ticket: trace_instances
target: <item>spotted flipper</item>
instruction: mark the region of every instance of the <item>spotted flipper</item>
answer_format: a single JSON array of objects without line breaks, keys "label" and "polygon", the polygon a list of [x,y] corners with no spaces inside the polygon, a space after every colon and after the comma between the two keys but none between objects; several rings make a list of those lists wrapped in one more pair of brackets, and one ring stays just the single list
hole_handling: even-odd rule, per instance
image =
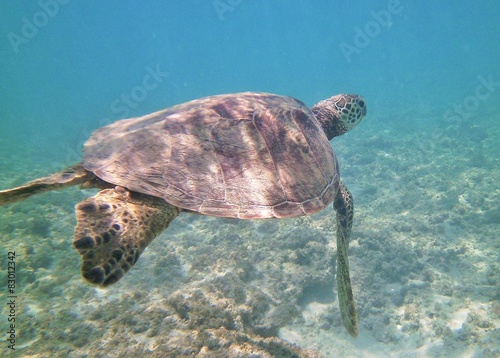
[{"label": "spotted flipper", "polygon": [[149,243],[160,233],[167,228],[170,223],[178,214],[180,210],[161,199],[132,192],[120,187],[102,190],[94,196],[76,205],[77,224],[75,231],[73,244],[82,257],[82,275],[89,282],[102,286],[108,286],[118,281],[137,261],[139,257]]},{"label": "spotted flipper", "polygon": [[355,307],[349,272],[349,263],[347,253],[352,225],[354,208],[352,195],[342,183],[340,183],[340,188],[334,200],[334,205],[337,215],[337,277],[338,297],[342,320],[345,327],[352,337],[357,337],[358,333],[358,326],[357,313]]}]

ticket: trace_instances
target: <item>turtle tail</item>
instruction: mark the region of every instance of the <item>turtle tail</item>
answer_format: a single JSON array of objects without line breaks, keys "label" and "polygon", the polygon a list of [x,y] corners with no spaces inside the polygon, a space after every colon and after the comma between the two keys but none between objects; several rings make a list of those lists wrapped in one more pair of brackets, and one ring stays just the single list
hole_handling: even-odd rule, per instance
[{"label": "turtle tail", "polygon": [[0,191],[0,206],[2,206],[23,200],[33,195],[49,191],[62,189],[71,186],[82,184],[86,182],[91,182],[95,177],[95,176],[83,168],[82,164],[80,163],[48,176],[37,179],[15,188]]}]

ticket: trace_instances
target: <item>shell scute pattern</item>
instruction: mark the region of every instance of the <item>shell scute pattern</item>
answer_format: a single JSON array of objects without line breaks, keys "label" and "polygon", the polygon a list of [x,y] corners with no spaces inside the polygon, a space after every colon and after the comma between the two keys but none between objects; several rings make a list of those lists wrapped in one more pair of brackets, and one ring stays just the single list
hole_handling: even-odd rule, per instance
[{"label": "shell scute pattern", "polygon": [[83,166],[105,181],[141,193],[163,198],[172,205],[209,215],[239,218],[257,218],[286,217],[310,214],[321,210],[332,201],[339,182],[335,156],[328,140],[321,127],[308,107],[296,99],[262,93],[242,93],[238,94],[215,96],[192,101],[143,117],[120,121],[96,131],[86,144]]}]

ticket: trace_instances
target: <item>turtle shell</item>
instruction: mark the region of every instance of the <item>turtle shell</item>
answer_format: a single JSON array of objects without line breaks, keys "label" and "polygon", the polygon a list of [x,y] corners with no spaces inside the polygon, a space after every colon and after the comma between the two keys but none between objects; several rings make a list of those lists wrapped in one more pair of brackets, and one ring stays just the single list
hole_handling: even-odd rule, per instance
[{"label": "turtle shell", "polygon": [[339,177],[336,157],[325,134],[310,109],[300,101],[293,98],[263,93],[239,93],[213,96],[195,100],[144,116],[122,120],[96,130],[85,144],[83,167],[105,181],[138,192],[162,198],[171,204],[188,210],[214,216],[249,219],[254,218],[293,217],[315,213],[331,203],[339,185]]}]

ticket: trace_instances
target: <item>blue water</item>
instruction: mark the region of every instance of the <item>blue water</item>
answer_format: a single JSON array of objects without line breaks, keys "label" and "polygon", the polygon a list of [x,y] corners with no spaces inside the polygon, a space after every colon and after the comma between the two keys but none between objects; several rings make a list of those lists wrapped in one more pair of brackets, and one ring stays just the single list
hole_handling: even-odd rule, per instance
[{"label": "blue water", "polygon": [[[139,116],[189,100],[216,94],[246,91],[263,91],[296,97],[309,105],[338,93],[355,93],[365,96],[368,107],[367,126],[360,136],[377,136],[384,131],[398,128],[402,136],[419,129],[431,142],[410,142],[402,146],[420,146],[419,155],[433,154],[435,146],[442,142],[447,126],[467,124],[458,134],[471,141],[469,151],[454,152],[457,158],[470,155],[481,148],[486,156],[499,152],[498,138],[489,137],[488,147],[481,143],[485,133],[498,133],[500,93],[500,2],[494,0],[458,1],[362,1],[320,0],[312,2],[294,0],[286,1],[245,0],[135,1],[119,2],[42,0],[36,1],[1,2],[0,7],[0,183],[2,188],[60,169],[79,160],[84,142],[94,129],[118,119]],[[355,152],[347,138],[340,146],[351,150],[338,155],[347,163]],[[485,170],[494,176],[498,173],[498,162],[491,160]],[[464,141],[450,139],[445,148],[458,148]],[[394,148],[380,144],[377,149],[396,156]],[[356,176],[356,169],[346,165],[346,173],[351,179]],[[482,132],[475,137],[467,137],[471,127]],[[496,215],[488,225],[498,226]],[[431,156],[421,161],[427,163],[436,160]],[[450,163],[460,163],[458,159],[448,157]],[[492,184],[491,193],[498,189],[498,184]],[[363,198],[361,202],[369,206],[369,199]]]},{"label": "blue water", "polygon": [[[78,132],[97,128],[101,120],[140,115],[181,102],[207,95],[243,91],[264,91],[294,96],[310,104],[338,92],[355,92],[366,96],[372,111],[384,111],[387,105],[405,107],[416,102],[448,106],[460,101],[476,87],[478,75],[492,75],[498,82],[500,50],[498,43],[500,4],[493,0],[476,2],[456,1],[452,4],[430,1],[403,1],[399,2],[377,1],[367,7],[366,2],[316,1],[313,6],[303,2],[236,1],[216,10],[215,1],[174,1],[112,3],[108,4],[70,2],[51,10],[54,16],[35,16],[44,9],[36,2],[1,4],[1,99],[2,132],[15,134],[22,129],[24,138],[63,138],[72,142],[86,139]],[[157,66],[168,75],[138,103],[128,106],[126,111],[112,111],[112,102],[141,83],[147,68]],[[340,45],[355,46],[356,27],[369,34],[361,49],[346,56]],[[23,35],[23,18],[41,25],[31,39]],[[371,11],[390,13],[390,20],[383,14],[377,23]]]}]

